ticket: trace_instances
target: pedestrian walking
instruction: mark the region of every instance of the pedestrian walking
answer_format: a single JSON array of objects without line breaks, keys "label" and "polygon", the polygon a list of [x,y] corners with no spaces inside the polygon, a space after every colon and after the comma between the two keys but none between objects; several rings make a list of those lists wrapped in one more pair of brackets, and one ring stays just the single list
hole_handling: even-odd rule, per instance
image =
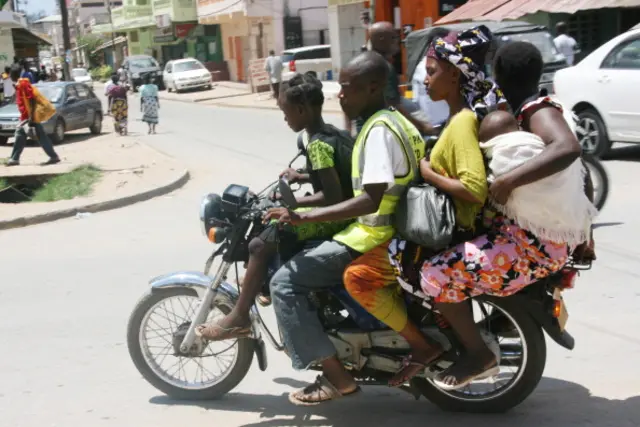
[{"label": "pedestrian walking", "polygon": [[19,165],[21,154],[27,142],[28,136],[37,140],[50,159],[42,165],[47,165],[59,163],[60,159],[53,148],[52,143],[45,131],[42,124],[51,118],[55,113],[55,107],[49,102],[47,98],[40,93],[37,87],[33,86],[28,78],[20,78],[21,70],[17,67],[13,67],[10,71],[10,78],[15,84],[16,91],[15,96],[20,115],[21,122],[26,122],[26,124],[18,127],[15,133],[15,139],[11,156],[6,165],[11,166]]},{"label": "pedestrian walking", "polygon": [[282,60],[280,56],[276,56],[274,50],[270,50],[269,55],[265,61],[265,65],[264,69],[269,73],[270,80],[273,92],[273,95],[276,100],[279,98],[279,91],[283,67]]},{"label": "pedestrian walking", "polygon": [[116,132],[123,136],[127,134],[128,114],[128,108],[127,89],[124,84],[118,84],[118,75],[112,76],[112,81],[114,84],[110,89],[108,93],[108,97],[111,98],[111,112],[114,122],[114,128]]},{"label": "pedestrian walking", "polygon": [[22,64],[23,69],[20,75],[20,78],[26,78],[30,80],[28,81],[32,84],[37,83],[33,74],[30,70],[28,61],[24,60],[23,59]]},{"label": "pedestrian walking", "polygon": [[140,88],[141,110],[143,114],[142,121],[148,124],[148,134],[156,134],[156,126],[159,121],[158,109],[160,108],[158,94],[158,86],[152,83],[151,75],[148,73],[144,75],[143,81],[144,83]]},{"label": "pedestrian walking", "polygon": [[111,115],[112,100],[110,96],[109,97],[109,92],[112,87],[116,85],[117,84],[113,81],[118,81],[118,77],[117,73],[112,73],[110,80],[105,84],[104,93],[104,94],[107,99],[108,104],[107,111],[107,115]]},{"label": "pedestrian walking", "polygon": [[557,35],[554,40],[554,44],[560,53],[565,56],[566,59],[569,66],[573,66],[575,58],[575,54],[577,51],[577,41],[567,33],[567,24],[564,22],[559,22],[556,26],[556,33]]}]

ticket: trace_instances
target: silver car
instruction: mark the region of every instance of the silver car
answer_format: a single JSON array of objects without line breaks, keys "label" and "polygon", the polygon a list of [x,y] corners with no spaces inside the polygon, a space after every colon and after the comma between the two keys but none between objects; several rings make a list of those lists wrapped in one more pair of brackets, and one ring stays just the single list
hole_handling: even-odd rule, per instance
[{"label": "silver car", "polygon": [[[40,91],[56,108],[56,112],[53,117],[43,124],[46,133],[51,136],[54,143],[60,143],[64,140],[65,132],[86,128],[90,130],[92,134],[100,134],[102,127],[103,112],[101,102],[89,87],[82,83],[70,82],[50,82],[35,85]],[[16,103],[11,103],[0,108],[0,145],[6,144],[9,138],[14,136],[15,131],[20,122],[20,114]]]}]

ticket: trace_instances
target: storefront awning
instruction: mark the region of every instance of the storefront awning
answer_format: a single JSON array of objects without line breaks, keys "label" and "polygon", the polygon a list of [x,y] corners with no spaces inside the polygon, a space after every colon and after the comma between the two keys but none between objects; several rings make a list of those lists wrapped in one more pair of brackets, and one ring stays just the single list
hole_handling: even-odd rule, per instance
[{"label": "storefront awning", "polygon": [[22,28],[12,28],[13,35],[14,45],[20,45],[18,44],[27,45],[51,45],[52,43],[47,36],[32,32],[26,29]]},{"label": "storefront awning", "polygon": [[468,2],[437,21],[436,24],[443,24],[462,21],[481,20],[500,21],[510,19],[516,19],[526,15],[539,12],[572,14],[581,10],[608,8],[615,8],[636,7],[640,6],[640,0],[469,0]]},{"label": "storefront awning", "polygon": [[113,44],[117,45],[122,44],[127,42],[127,37],[123,36],[119,36],[114,39],[115,40],[110,40],[102,44],[92,52],[90,53],[94,54],[102,50],[112,47]]}]

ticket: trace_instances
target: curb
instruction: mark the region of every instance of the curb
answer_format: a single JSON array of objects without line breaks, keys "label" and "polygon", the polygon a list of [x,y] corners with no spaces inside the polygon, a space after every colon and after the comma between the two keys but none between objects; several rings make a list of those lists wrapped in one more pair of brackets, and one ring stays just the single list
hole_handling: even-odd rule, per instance
[{"label": "curb", "polygon": [[124,197],[105,201],[92,203],[82,206],[57,210],[50,212],[34,215],[18,219],[10,220],[0,221],[0,230],[4,230],[55,221],[61,219],[72,217],[81,212],[86,212],[93,213],[120,208],[151,199],[169,193],[182,187],[189,181],[190,177],[189,171],[185,169],[180,173],[178,177],[163,185],[139,193]]}]

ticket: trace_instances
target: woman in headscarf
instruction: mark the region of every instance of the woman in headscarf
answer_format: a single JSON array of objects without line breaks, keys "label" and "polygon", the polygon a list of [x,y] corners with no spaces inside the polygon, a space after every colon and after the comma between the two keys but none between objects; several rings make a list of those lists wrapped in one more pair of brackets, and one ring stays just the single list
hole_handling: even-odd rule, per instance
[{"label": "woman in headscarf", "polygon": [[[426,62],[427,76],[425,81],[430,98],[435,101],[446,101],[450,109],[450,118],[432,151],[429,159],[425,158],[420,161],[420,172],[425,181],[452,197],[455,206],[458,234],[472,236],[476,219],[487,199],[488,187],[483,156],[479,147],[478,134],[479,122],[489,111],[507,105],[497,86],[486,78],[482,67],[493,36],[486,27],[482,26],[460,33],[449,33],[445,38],[436,38],[428,49]],[[467,367],[453,372],[460,381],[475,377],[496,365],[495,357],[487,361],[486,347],[471,316],[467,305],[457,304],[468,296],[463,291],[474,284],[466,279],[470,276],[463,261],[468,252],[463,244],[439,256],[425,262],[422,270],[430,273],[417,289],[400,281],[405,289],[421,298],[433,294],[444,304],[438,304],[440,310],[456,331],[464,329],[460,338],[462,343],[470,352],[472,363],[465,359],[451,369]],[[405,361],[402,369],[389,381],[391,386],[401,385],[420,372],[442,354],[443,350],[438,343],[430,343],[408,319],[406,327],[400,332],[412,346],[412,354]],[[348,270],[345,274],[345,284],[350,294],[382,321],[390,315],[374,308],[390,305],[370,303],[383,294],[373,287],[370,281],[352,280]],[[389,248],[391,262],[398,276],[402,278],[402,259],[407,243],[397,238],[391,241]],[[433,283],[431,269],[436,269],[438,282],[432,293],[430,288]],[[405,337],[406,331],[414,331],[415,336]],[[405,309],[394,306],[394,310]]]},{"label": "woman in headscarf", "polygon": [[111,114],[113,117],[115,131],[122,135],[127,135],[128,109],[127,88],[125,85],[119,84],[119,80],[117,75],[112,75],[112,81],[114,84],[108,91],[107,96],[111,103]]},{"label": "woman in headscarf", "polygon": [[[476,380],[497,375],[499,371],[496,356],[486,345],[474,320],[470,304],[463,302],[470,298],[485,294],[500,297],[512,295],[527,286],[560,270],[568,260],[570,251],[566,242],[556,242],[539,238],[505,215],[498,212],[483,217],[486,234],[466,241],[438,255],[428,258],[419,265],[419,280],[410,285],[408,280],[399,280],[403,288],[435,306],[454,331],[465,351],[460,359],[433,380],[442,390],[454,390],[462,388]],[[485,79],[480,67],[491,35],[486,28],[479,28],[435,41],[428,52],[426,84],[432,99],[447,99],[454,115],[431,154],[430,162],[423,160],[421,166],[422,175],[426,182],[435,186],[452,197],[456,206],[457,226],[471,230],[488,193],[485,174],[478,145],[478,123],[492,107],[505,101],[501,91],[491,82]],[[407,246],[406,242],[396,240],[390,245],[391,261],[403,279],[403,252]],[[492,198],[500,197],[496,190],[492,187]],[[455,93],[460,86],[461,93]]]},{"label": "woman in headscarf", "polygon": [[144,83],[140,88],[141,110],[143,114],[142,121],[148,123],[148,134],[156,134],[156,127],[159,121],[158,111],[160,107],[159,102],[157,85],[153,84],[150,73],[145,74],[143,79]]}]

